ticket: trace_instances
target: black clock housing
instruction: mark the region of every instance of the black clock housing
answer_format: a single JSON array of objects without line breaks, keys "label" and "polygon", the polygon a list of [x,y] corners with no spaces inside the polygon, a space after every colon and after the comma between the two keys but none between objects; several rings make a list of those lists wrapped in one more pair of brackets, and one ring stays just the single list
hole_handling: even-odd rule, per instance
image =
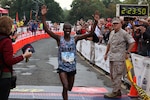
[{"label": "black clock housing", "polygon": [[118,11],[119,11],[119,16],[148,16],[149,14],[149,9],[148,5],[137,5],[133,4],[135,5],[129,4],[130,5],[126,4],[122,5],[124,4],[120,4],[119,6],[119,10],[115,10]]}]

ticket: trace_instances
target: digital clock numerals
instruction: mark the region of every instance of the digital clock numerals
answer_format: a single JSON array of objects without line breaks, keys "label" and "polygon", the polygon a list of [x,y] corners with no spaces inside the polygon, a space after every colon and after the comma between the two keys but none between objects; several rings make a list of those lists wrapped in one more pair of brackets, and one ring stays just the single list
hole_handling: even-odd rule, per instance
[{"label": "digital clock numerals", "polygon": [[121,7],[121,15],[125,15],[134,16],[145,16],[147,13],[147,9],[143,7],[133,7],[135,8],[131,7]]}]

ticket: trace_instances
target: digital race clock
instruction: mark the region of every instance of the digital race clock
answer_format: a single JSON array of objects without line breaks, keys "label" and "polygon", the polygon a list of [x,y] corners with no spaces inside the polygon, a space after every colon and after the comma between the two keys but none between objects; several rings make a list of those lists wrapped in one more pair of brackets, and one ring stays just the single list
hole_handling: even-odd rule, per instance
[{"label": "digital race clock", "polygon": [[148,17],[149,13],[149,6],[147,5],[142,5],[128,4],[117,4],[116,7],[116,16],[143,16]]}]

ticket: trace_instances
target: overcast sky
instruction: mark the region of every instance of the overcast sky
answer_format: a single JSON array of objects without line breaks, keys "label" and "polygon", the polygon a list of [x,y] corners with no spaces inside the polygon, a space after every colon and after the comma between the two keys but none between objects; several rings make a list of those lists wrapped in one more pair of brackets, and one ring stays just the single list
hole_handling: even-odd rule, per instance
[{"label": "overcast sky", "polygon": [[[70,10],[71,9],[70,5],[71,5],[73,0],[54,0],[59,3],[62,9],[65,9]],[[121,0],[119,1],[123,1],[125,0]]]},{"label": "overcast sky", "polygon": [[58,2],[62,9],[65,9],[70,10],[71,9],[70,5],[71,5],[73,0],[56,0],[54,1]]}]

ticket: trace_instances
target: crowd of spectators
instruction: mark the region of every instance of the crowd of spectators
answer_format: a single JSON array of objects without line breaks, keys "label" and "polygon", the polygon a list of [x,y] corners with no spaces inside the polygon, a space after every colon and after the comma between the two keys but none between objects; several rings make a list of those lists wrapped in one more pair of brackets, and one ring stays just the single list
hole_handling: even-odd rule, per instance
[{"label": "crowd of spectators", "polygon": [[[126,30],[128,33],[132,35],[135,40],[136,41],[132,50],[130,51],[133,53],[135,53],[143,56],[150,57],[150,17],[146,18],[130,17],[119,17],[122,23],[122,29]],[[97,41],[96,42],[96,43],[101,44],[107,44],[107,43],[109,39],[109,35],[112,30],[113,30],[112,26],[113,26],[112,22],[112,18],[100,18],[98,22],[97,27],[95,29],[95,33],[99,40]],[[87,21],[85,21],[82,19],[76,22],[75,28],[74,28],[77,34],[77,35],[82,34],[87,34],[91,29],[91,27],[93,23],[94,22],[90,19]]]},{"label": "crowd of spectators", "polygon": [[[134,53],[144,56],[150,57],[150,17],[146,18],[130,17],[119,17],[122,23],[122,29],[126,30],[128,33],[132,35],[135,40],[136,41],[134,46],[131,52]],[[88,38],[91,40],[95,43],[102,44],[107,44],[107,43],[109,39],[109,35],[112,30],[113,30],[112,18],[100,18],[97,25],[95,29],[93,38]],[[93,24],[94,23],[92,19],[85,21],[82,19],[81,19],[77,21],[74,28],[74,32],[75,30],[77,35],[83,34],[87,34],[90,31]],[[33,35],[36,35],[36,31],[39,30],[43,30],[43,26],[42,23],[34,20],[30,20],[27,25],[28,27],[28,31],[31,31]],[[60,24],[58,23],[51,24],[47,23],[50,27],[50,30],[57,31],[61,30],[60,29]],[[18,34],[16,36],[15,34],[17,31],[15,27],[16,26],[14,26],[11,37],[15,40],[17,38]]]}]

